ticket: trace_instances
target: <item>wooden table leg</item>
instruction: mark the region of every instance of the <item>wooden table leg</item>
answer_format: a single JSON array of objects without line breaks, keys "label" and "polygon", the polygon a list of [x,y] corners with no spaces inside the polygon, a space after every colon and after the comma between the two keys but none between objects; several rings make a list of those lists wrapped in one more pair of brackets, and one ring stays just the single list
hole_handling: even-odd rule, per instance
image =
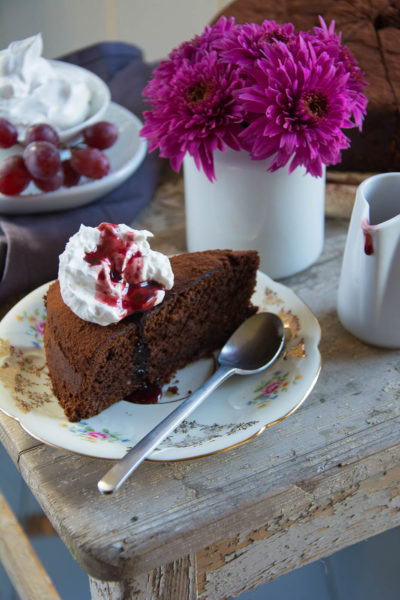
[{"label": "wooden table leg", "polygon": [[102,581],[90,577],[91,600],[197,600],[195,554],[191,554],[181,559],[162,566],[148,573],[117,582]]},{"label": "wooden table leg", "polygon": [[3,565],[17,593],[21,599],[40,600],[61,600],[55,588],[24,531],[2,493],[0,491],[0,561]]}]

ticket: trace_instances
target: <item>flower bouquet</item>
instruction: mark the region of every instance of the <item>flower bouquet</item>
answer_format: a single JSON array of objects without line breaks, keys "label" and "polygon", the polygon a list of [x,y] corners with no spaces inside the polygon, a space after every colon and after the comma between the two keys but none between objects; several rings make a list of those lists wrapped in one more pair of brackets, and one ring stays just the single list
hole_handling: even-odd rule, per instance
[{"label": "flower bouquet", "polygon": [[214,26],[209,26],[199,35],[175,49],[155,70],[143,94],[152,108],[144,113],[145,121],[141,134],[148,139],[150,152],[158,148],[162,157],[168,158],[177,172],[184,163],[187,248],[190,252],[212,248],[255,249],[259,252],[261,270],[274,278],[286,277],[309,267],[321,253],[324,239],[325,166],[337,164],[341,159],[341,152],[351,144],[344,130],[353,127],[361,128],[366,111],[365,81],[354,57],[335,32],[334,21],[328,27],[323,20],[313,31],[296,32],[292,24],[279,25],[274,21],[265,21],[261,24],[235,24],[234,19],[221,18]]},{"label": "flower bouquet", "polygon": [[311,31],[296,32],[292,24],[279,25],[274,21],[265,21],[261,24],[235,24],[234,20],[223,17],[213,26],[207,26],[201,34],[175,48],[155,70],[143,94],[152,107],[144,113],[145,123],[140,134],[148,139],[150,151],[159,148],[161,157],[169,158],[173,169],[179,170],[186,153],[192,156],[198,168],[203,170],[210,181],[215,180],[214,152],[229,149],[247,151],[253,160],[262,161],[269,159],[267,168],[272,172],[288,164],[289,173],[302,165],[313,177],[321,177],[324,165],[334,165],[341,161],[341,151],[349,147],[350,142],[343,130],[356,126],[361,129],[367,106],[364,77],[352,53],[342,42],[333,22],[328,26],[320,17],[320,26]]}]

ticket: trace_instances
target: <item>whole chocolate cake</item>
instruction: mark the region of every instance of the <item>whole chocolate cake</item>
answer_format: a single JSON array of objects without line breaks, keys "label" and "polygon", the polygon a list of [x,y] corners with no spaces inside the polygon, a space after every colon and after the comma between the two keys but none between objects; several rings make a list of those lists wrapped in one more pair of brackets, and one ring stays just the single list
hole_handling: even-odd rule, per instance
[{"label": "whole chocolate cake", "polygon": [[55,394],[70,421],[76,421],[93,416],[121,399],[128,398],[139,390],[146,391],[167,382],[176,370],[201,357],[209,355],[224,343],[241,322],[256,311],[250,300],[255,286],[259,258],[255,251],[236,252],[228,250],[215,250],[205,252],[179,255],[170,260],[175,279],[172,289],[166,291],[163,301],[149,310],[137,311],[117,322],[104,326],[81,319],[63,301],[58,280],[51,285],[46,296],[47,320],[45,331],[45,347],[47,363]]},{"label": "whole chocolate cake", "polygon": [[321,0],[317,2],[310,2],[306,0],[284,0],[278,3],[273,0],[235,0],[220,12],[228,17],[234,16],[237,23],[253,22],[261,24],[265,19],[274,20],[280,23],[292,22],[297,30],[309,30],[318,25],[318,14],[329,24],[333,19],[336,25],[335,30],[342,33],[342,41],[355,55],[369,85],[365,91],[369,101],[362,133],[355,128],[345,131],[351,140],[351,147],[342,153],[342,162],[333,168],[342,170],[367,172],[384,171],[398,171],[400,167],[400,0]]}]

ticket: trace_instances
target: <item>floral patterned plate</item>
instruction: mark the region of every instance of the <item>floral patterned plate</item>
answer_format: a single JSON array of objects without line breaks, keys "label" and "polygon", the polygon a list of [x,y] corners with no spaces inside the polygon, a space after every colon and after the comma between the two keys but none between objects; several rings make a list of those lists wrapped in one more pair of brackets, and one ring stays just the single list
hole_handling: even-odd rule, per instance
[{"label": "floral patterned plate", "polygon": [[[5,316],[0,325],[0,410],[17,420],[28,433],[47,444],[88,456],[112,459],[119,459],[175,407],[177,402],[199,386],[210,375],[216,364],[212,359],[198,361],[179,371],[174,379],[164,388],[163,397],[159,404],[135,404],[122,400],[96,416],[78,423],[69,423],[53,394],[43,352],[43,330],[46,317],[43,298],[49,284],[45,284],[24,298]],[[250,440],[269,426],[281,421],[295,411],[306,398],[316,383],[320,369],[320,354],[318,348],[320,333],[318,321],[304,303],[288,288],[259,272],[253,301],[263,311],[277,312],[284,321],[288,334],[284,350],[277,362],[261,374],[249,376],[234,376],[216,391],[153,452],[150,458],[157,461],[189,459],[222,451]]]}]

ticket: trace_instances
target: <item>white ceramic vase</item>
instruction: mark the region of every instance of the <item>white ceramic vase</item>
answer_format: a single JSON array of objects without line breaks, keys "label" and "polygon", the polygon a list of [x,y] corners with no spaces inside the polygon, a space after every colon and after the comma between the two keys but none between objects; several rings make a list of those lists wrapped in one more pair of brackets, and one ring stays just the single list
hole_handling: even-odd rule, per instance
[{"label": "white ceramic vase", "polygon": [[314,263],[322,251],[324,239],[325,169],[322,178],[315,178],[305,172],[304,167],[299,168],[289,175],[287,166],[273,173],[267,171],[268,162],[262,161],[252,161],[247,152],[228,150],[224,152],[217,151],[214,155],[216,181],[210,182],[203,172],[198,170],[191,156],[185,155],[184,170],[187,240],[188,252],[217,248],[244,249],[256,249],[260,256],[260,269],[274,279],[286,277],[302,271]]}]

